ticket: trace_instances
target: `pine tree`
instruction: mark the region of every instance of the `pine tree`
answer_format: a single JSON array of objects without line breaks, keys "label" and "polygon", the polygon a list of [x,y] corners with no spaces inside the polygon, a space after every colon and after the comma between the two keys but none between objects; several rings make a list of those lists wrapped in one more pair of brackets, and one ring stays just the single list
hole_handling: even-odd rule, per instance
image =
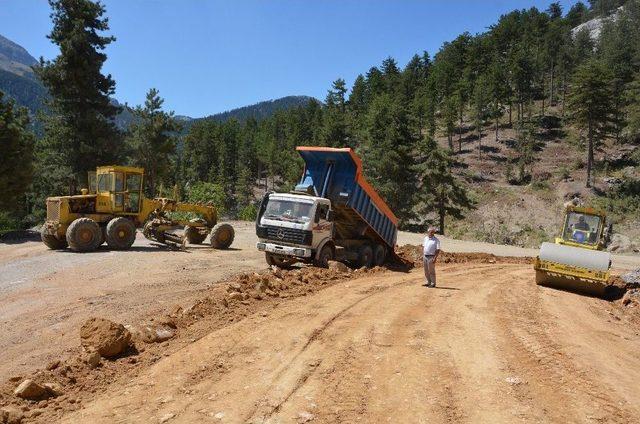
[{"label": "pine tree", "polygon": [[419,144],[418,153],[421,159],[416,167],[417,177],[421,184],[419,194],[418,213],[423,222],[429,214],[435,213],[438,217],[440,234],[444,234],[446,217],[450,216],[459,219],[464,218],[463,212],[474,207],[474,203],[470,198],[466,189],[462,183],[452,172],[453,160],[447,150],[441,148],[432,137],[426,136]]},{"label": "pine tree", "polygon": [[4,93],[0,91],[0,206],[0,213],[4,212],[13,217],[20,218],[26,214],[25,195],[31,182],[33,167],[33,152],[34,136],[28,128],[29,122],[27,110],[23,108],[16,108],[13,100],[3,101]]},{"label": "pine tree", "polygon": [[611,131],[612,116],[614,109],[612,85],[613,74],[602,63],[595,60],[591,60],[578,68],[573,79],[567,105],[570,115],[571,122],[586,135],[587,143],[587,164],[586,187],[591,187],[592,181],[592,170],[594,162],[594,152]]},{"label": "pine tree", "polygon": [[111,103],[110,96],[114,95],[115,83],[111,76],[101,74],[102,67],[107,57],[103,50],[116,38],[99,34],[109,29],[104,6],[100,3],[87,0],[49,0],[52,11],[53,28],[48,38],[60,48],[60,53],[52,62],[41,59],[40,66],[33,69],[51,94],[47,104],[51,114],[43,116],[45,135],[37,145],[38,153],[38,180],[35,187],[39,189],[40,201],[47,195],[62,194],[66,186],[86,181],[86,172],[92,170],[98,165],[120,162],[123,157],[122,135],[115,125],[114,118],[120,109]]},{"label": "pine tree", "polygon": [[626,128],[627,136],[630,140],[637,142],[640,140],[640,71],[635,76],[632,82],[628,85],[627,92],[627,105],[625,110],[627,126]]},{"label": "pine tree", "polygon": [[338,147],[350,146],[347,125],[346,106],[346,102],[345,97],[347,90],[344,79],[338,79],[333,82],[331,91],[329,89],[325,102],[326,104],[323,134],[324,145]]},{"label": "pine tree", "polygon": [[411,218],[415,186],[412,172],[414,140],[410,130],[407,112],[401,102],[387,94],[382,94],[374,99],[369,109],[367,119],[365,139],[361,148],[366,177],[396,213],[401,220]]},{"label": "pine tree", "polygon": [[181,125],[174,117],[172,112],[167,113],[162,110],[164,99],[160,98],[158,89],[152,88],[147,93],[144,107],[138,106],[133,112],[136,119],[130,128],[130,134],[127,138],[127,143],[132,149],[132,163],[145,168],[146,178],[146,191],[153,198],[156,194],[156,188],[161,181],[170,186],[172,182],[167,180],[171,173],[173,156],[176,152],[177,137],[176,133],[181,130]]}]

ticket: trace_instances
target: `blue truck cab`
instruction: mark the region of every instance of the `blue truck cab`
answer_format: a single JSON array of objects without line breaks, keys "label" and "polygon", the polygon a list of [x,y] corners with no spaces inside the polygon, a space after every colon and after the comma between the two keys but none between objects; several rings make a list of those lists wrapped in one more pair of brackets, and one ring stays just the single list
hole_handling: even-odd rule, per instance
[{"label": "blue truck cab", "polygon": [[291,193],[267,193],[262,201],[256,222],[256,231],[258,238],[257,248],[265,253],[268,265],[287,266],[297,262],[313,263],[318,266],[326,267],[329,260],[345,261],[359,267],[369,267],[383,264],[393,254],[397,236],[397,218],[384,201],[363,177],[361,160],[351,148],[336,148],[299,146],[297,150],[305,162],[304,175]]}]

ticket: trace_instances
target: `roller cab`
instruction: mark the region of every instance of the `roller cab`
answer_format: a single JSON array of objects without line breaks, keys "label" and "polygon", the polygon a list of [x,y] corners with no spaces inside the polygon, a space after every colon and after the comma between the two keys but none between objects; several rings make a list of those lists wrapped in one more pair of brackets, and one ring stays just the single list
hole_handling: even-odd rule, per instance
[{"label": "roller cab", "polygon": [[606,224],[606,216],[604,212],[595,209],[575,206],[568,206],[565,211],[565,217],[561,235],[555,239],[555,243],[543,243],[539,254],[534,263],[537,284],[597,296],[603,296],[609,281],[611,263],[610,252],[601,251],[605,248],[608,235]]}]

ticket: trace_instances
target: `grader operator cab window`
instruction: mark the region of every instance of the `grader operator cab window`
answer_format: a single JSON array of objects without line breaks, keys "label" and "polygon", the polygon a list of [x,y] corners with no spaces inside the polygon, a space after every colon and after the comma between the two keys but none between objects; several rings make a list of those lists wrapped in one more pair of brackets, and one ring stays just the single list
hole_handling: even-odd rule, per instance
[{"label": "grader operator cab window", "polygon": [[127,174],[126,181],[126,189],[128,193],[128,201],[126,207],[126,212],[133,212],[137,213],[139,210],[140,201],[141,183],[141,175],[137,174]]},{"label": "grader operator cab window", "polygon": [[571,212],[567,216],[565,224],[565,229],[564,238],[578,243],[589,244],[598,244],[598,238],[601,218],[598,216],[575,212]]},{"label": "grader operator cab window", "polygon": [[96,172],[89,172],[88,175],[88,187],[89,193],[93,194],[97,193],[97,181]]},{"label": "grader operator cab window", "polygon": [[103,174],[99,174],[97,178],[97,182],[98,192],[107,192],[111,191],[111,174],[107,173]]}]

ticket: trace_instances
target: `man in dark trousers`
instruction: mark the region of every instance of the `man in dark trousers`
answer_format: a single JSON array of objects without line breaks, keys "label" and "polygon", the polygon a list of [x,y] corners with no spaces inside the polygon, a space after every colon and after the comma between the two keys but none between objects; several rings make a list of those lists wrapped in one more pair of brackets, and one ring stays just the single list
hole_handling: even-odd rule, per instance
[{"label": "man in dark trousers", "polygon": [[436,287],[436,274],[435,265],[439,254],[441,250],[439,239],[435,237],[436,230],[433,226],[428,229],[427,235],[424,239],[423,244],[423,262],[426,281],[425,287]]}]

